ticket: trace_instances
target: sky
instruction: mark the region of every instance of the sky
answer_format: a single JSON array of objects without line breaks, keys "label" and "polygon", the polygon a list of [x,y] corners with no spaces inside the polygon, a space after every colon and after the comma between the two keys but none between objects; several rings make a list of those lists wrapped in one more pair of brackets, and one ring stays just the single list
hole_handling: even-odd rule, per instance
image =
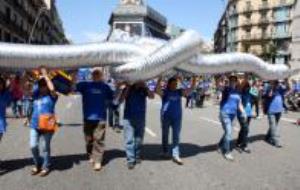
[{"label": "sky", "polygon": [[[109,30],[108,21],[112,11],[116,8],[120,0],[56,0],[58,10],[63,22],[65,32],[68,38],[75,43],[97,42],[102,40],[106,35]],[[184,28],[198,30],[205,40],[212,40],[214,32],[216,29],[220,18],[225,8],[225,0],[147,0],[147,3],[152,7],[164,15],[168,20],[168,24],[173,24]]]}]

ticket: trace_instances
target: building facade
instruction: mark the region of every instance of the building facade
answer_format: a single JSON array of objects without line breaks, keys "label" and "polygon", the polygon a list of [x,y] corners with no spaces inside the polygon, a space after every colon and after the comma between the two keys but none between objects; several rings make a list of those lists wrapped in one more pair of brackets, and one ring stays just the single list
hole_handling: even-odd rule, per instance
[{"label": "building facade", "polygon": [[[300,68],[300,1],[298,0],[295,7],[294,14],[293,24],[292,31],[292,37],[293,35],[292,42],[292,60],[291,64],[292,68]],[[300,75],[296,76],[300,79]]]},{"label": "building facade", "polygon": [[172,39],[176,38],[182,34],[184,31],[185,33],[185,29],[181,27],[171,24],[172,25],[168,25],[166,31],[166,32],[170,37]]},{"label": "building facade", "polygon": [[252,53],[264,59],[273,63],[283,63],[288,64],[291,58],[291,48],[292,34],[291,27],[293,15],[293,10],[296,0],[229,0],[225,11],[219,22],[214,38],[214,46],[215,52],[247,52]]},{"label": "building facade", "polygon": [[167,24],[167,20],[164,16],[154,9],[148,5],[142,0],[121,0],[119,4],[112,14],[110,18],[109,23],[111,27],[111,33],[115,29],[120,29],[128,32],[135,35],[146,36],[150,36],[165,39],[169,39],[169,37],[166,33]]},{"label": "building facade", "polygon": [[55,3],[55,0],[0,0],[0,41],[4,42],[17,43],[22,43],[43,44],[62,44],[69,43],[65,36],[63,26],[57,11]]}]

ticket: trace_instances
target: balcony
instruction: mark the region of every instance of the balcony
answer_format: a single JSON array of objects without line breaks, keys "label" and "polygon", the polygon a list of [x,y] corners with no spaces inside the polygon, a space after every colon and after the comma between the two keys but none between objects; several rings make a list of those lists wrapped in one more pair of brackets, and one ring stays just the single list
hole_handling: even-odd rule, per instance
[{"label": "balcony", "polygon": [[258,23],[258,25],[267,25],[271,23],[271,19],[270,19],[266,17],[261,17]]},{"label": "balcony", "polygon": [[267,33],[259,33],[255,34],[248,34],[244,35],[241,37],[241,41],[251,42],[262,41],[271,39],[271,35]]},{"label": "balcony", "polygon": [[275,32],[272,34],[272,38],[277,39],[281,39],[292,38],[292,36],[291,32],[283,32],[281,33],[279,32]]},{"label": "balcony", "polygon": [[280,23],[287,22],[291,22],[292,20],[292,18],[291,17],[277,18],[279,17],[273,19],[274,24],[275,23]]},{"label": "balcony", "polygon": [[242,24],[241,22],[241,26],[245,27],[249,27],[253,25],[253,23],[251,19],[246,19]]},{"label": "balcony", "polygon": [[259,10],[263,10],[261,11],[266,10],[271,9],[271,8],[268,2],[264,2],[266,3],[262,3],[259,7]]},{"label": "balcony", "polygon": [[291,1],[287,0],[281,0],[280,2],[279,0],[279,4],[278,2],[274,7],[274,9],[276,9],[284,7],[293,7],[294,5],[295,4]]},{"label": "balcony", "polygon": [[252,5],[247,5],[243,10],[244,13],[249,13],[254,11],[254,9]]},{"label": "balcony", "polygon": [[238,11],[235,9],[236,10],[232,10],[228,12],[229,17],[233,17],[238,15]]}]

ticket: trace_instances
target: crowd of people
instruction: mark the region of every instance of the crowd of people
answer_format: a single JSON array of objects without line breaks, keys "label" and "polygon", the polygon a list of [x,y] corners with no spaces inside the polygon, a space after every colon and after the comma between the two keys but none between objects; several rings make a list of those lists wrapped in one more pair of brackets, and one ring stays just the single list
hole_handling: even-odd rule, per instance
[{"label": "crowd of people", "polygon": [[[168,159],[179,165],[185,164],[181,158],[180,137],[182,126],[182,97],[187,97],[187,107],[190,107],[190,99],[198,88],[203,89],[202,97],[211,86],[212,81],[199,81],[197,77],[190,77],[186,79],[177,76],[166,79],[161,77],[150,87],[148,82],[140,81],[133,84],[125,82],[117,82],[112,79],[105,81],[102,70],[94,69],[91,73],[90,80],[77,80],[73,76],[73,92],[82,94],[83,124],[83,129],[86,146],[86,152],[93,169],[97,171],[101,171],[105,145],[105,138],[107,123],[120,133],[123,128],[124,138],[124,144],[127,160],[128,169],[134,169],[135,165],[141,163],[143,157],[142,150],[146,123],[147,99],[154,99],[156,93],[161,97],[162,103],[160,114],[162,135],[161,152],[161,157]],[[216,80],[216,94],[220,105],[219,116],[224,132],[216,149],[228,160],[233,162],[234,158],[231,152],[235,148],[242,152],[251,153],[248,143],[250,127],[252,118],[259,118],[261,114],[260,107],[269,120],[269,129],[266,134],[265,139],[269,144],[277,148],[281,148],[279,124],[282,113],[286,110],[284,99],[286,93],[296,90],[295,85],[290,88],[287,81],[272,81],[264,82],[260,80],[253,80],[247,75],[240,77],[236,75],[227,75]],[[30,148],[32,153],[34,166],[31,171],[31,175],[47,176],[51,169],[51,140],[58,128],[55,112],[55,105],[59,96],[46,68],[41,68],[37,77],[33,80],[29,80],[30,77],[24,78],[17,76],[10,81],[4,76],[0,78],[0,141],[6,130],[6,108],[12,104],[14,117],[26,117],[24,124],[30,126]],[[232,147],[232,140],[233,122],[236,117],[241,127],[236,145]],[[123,122],[121,124],[119,110],[122,103],[124,104]],[[169,134],[172,130],[172,146],[169,145]]]}]

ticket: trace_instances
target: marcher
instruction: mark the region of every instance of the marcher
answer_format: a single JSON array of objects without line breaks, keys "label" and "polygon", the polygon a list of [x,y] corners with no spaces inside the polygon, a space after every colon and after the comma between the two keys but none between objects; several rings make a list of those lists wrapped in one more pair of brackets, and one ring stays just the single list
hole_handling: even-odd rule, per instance
[{"label": "marcher", "polygon": [[[30,145],[33,157],[34,165],[31,171],[31,175],[39,175],[43,177],[49,174],[50,170],[51,162],[51,141],[54,133],[57,129],[56,121],[54,112],[56,103],[58,98],[58,94],[56,93],[55,88],[51,80],[49,79],[47,71],[45,68],[41,68],[41,77],[37,83],[34,87],[33,94],[33,111],[30,124]],[[40,156],[40,142],[42,145],[41,149],[42,153],[42,159]],[[45,142],[41,143],[40,138]]]},{"label": "marcher", "polygon": [[4,78],[0,77],[0,142],[1,142],[3,135],[6,131],[7,124],[6,119],[6,109],[9,105],[11,101],[11,95],[8,89],[7,90],[6,81]]},{"label": "marcher", "polygon": [[250,91],[250,85],[248,79],[244,79],[240,85],[241,85],[240,91],[242,103],[243,106],[246,114],[246,118],[242,118],[245,117],[240,113],[242,112],[238,112],[238,120],[240,124],[241,128],[241,129],[239,132],[236,148],[240,151],[248,153],[251,153],[251,151],[248,146],[248,138],[250,123],[253,116],[252,111],[252,107],[253,97]]},{"label": "marcher", "polygon": [[103,74],[100,70],[96,69],[92,73],[92,81],[88,81],[80,82],[76,85],[76,90],[82,95],[82,99],[84,119],[84,133],[86,144],[86,148],[87,154],[89,158],[89,162],[93,164],[93,169],[96,171],[100,171],[102,168],[102,164],[105,145],[104,143],[105,139],[106,126],[107,116],[107,109],[113,98],[113,92],[107,84],[103,82]]},{"label": "marcher", "polygon": [[125,146],[127,158],[127,164],[129,169],[134,169],[135,165],[141,163],[142,157],[142,146],[144,138],[145,127],[146,123],[147,98],[154,99],[154,93],[150,91],[144,82],[138,82],[132,85],[128,85],[124,90],[121,97],[121,102],[125,99],[124,120],[123,122],[124,130]]},{"label": "marcher", "polygon": [[260,90],[261,92],[260,88],[260,84],[258,80],[255,80],[250,89],[250,93],[252,97],[252,106],[256,107],[255,108],[255,112],[256,114],[255,116],[258,120],[260,117],[260,106],[259,108],[260,102]]},{"label": "marcher", "polygon": [[119,97],[120,99],[121,92],[117,86],[116,82],[112,79],[109,79],[108,82],[108,84],[113,92],[113,100],[109,106],[108,111],[108,122],[110,127],[114,129],[117,133],[120,133],[122,129],[122,127],[120,124],[120,111],[119,113],[120,106]]},{"label": "marcher", "polygon": [[33,87],[32,83],[30,81],[26,81],[23,86],[24,93],[23,96],[22,100],[23,108],[23,113],[25,117],[26,117],[24,122],[24,126],[28,126],[28,125],[30,121],[31,116],[33,107],[33,96],[32,98]]},{"label": "marcher", "polygon": [[265,91],[264,96],[264,103],[265,113],[267,114],[269,122],[269,129],[266,136],[265,140],[272,145],[278,148],[281,148],[282,146],[280,143],[280,128],[279,123],[282,113],[284,110],[284,94],[286,93],[287,89],[287,88],[279,84],[279,81],[271,81],[270,84],[269,88]]},{"label": "marcher", "polygon": [[182,89],[177,89],[178,81],[177,83],[177,78],[174,77],[169,79],[167,85],[166,89],[162,90],[161,87],[161,77],[158,81],[156,89],[156,93],[160,95],[162,99],[161,115],[162,131],[162,157],[168,157],[169,148],[168,147],[169,132],[170,126],[172,129],[172,139],[173,143],[172,148],[172,157],[174,162],[180,165],[184,164],[180,156],[180,147],[179,149],[182,117],[182,109],[181,100],[183,96],[186,97],[194,88],[196,84],[195,78],[192,79],[192,83],[189,88],[184,90]]},{"label": "marcher", "polygon": [[233,161],[234,159],[233,155],[231,154],[232,148],[231,146],[232,134],[233,127],[232,126],[233,121],[236,116],[238,111],[240,111],[240,117],[245,119],[246,118],[246,114],[243,107],[240,95],[237,89],[238,78],[237,77],[233,75],[229,77],[229,86],[225,87],[222,93],[222,99],[220,103],[220,120],[222,124],[222,126],[224,130],[224,134],[221,139],[218,145],[218,150],[223,154],[224,158],[230,161]]},{"label": "marcher", "polygon": [[10,85],[10,89],[12,96],[12,109],[13,113],[16,118],[23,117],[22,106],[23,91],[22,87],[22,83],[20,75],[17,74],[13,80],[12,80]]}]

